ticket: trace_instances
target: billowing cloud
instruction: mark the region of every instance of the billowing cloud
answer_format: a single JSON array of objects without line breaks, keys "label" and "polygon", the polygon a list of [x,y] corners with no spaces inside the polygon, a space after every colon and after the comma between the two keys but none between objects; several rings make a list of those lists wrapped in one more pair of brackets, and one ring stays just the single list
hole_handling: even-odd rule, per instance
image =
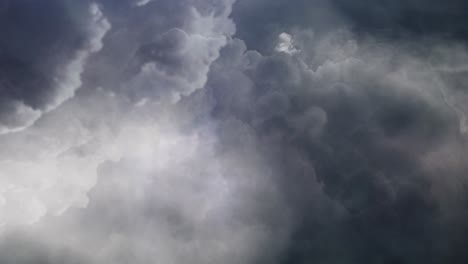
[{"label": "billowing cloud", "polygon": [[[124,120],[111,120],[104,115],[104,111],[116,111],[107,115],[125,115],[125,111],[148,100],[153,103],[171,101],[178,98],[182,94],[188,94],[204,86],[210,63],[215,60],[228,35],[232,30],[225,31],[216,24],[221,19],[212,15],[202,16],[195,8],[188,12],[190,24],[184,29],[175,28],[154,37],[155,43],[142,44],[142,50],[136,55],[148,61],[138,63],[134,77],[115,89],[119,94],[114,98],[111,92],[93,92],[92,102],[82,102],[78,99],[63,106],[58,113],[52,113],[38,124],[27,131],[6,136],[2,142],[3,147],[1,163],[2,171],[0,176],[2,183],[1,192],[2,202],[1,225],[32,223],[48,213],[56,214],[61,213],[71,205],[84,206],[88,203],[87,193],[94,185],[97,179],[97,168],[103,161],[118,159],[125,153],[130,135],[120,139],[119,132],[109,136],[108,129],[118,129],[127,126]],[[62,69],[63,77],[56,77],[62,86],[58,91],[64,98],[56,97],[45,106],[50,111],[64,99],[73,95],[73,90],[81,85],[80,74],[83,70],[83,62],[88,55],[87,51],[79,51],[76,59]],[[93,28],[92,37],[93,42],[89,42],[86,50],[93,52],[100,50],[102,34],[110,28],[108,21],[104,19],[98,5],[92,4],[89,10],[98,27]],[[104,109],[98,109],[102,115],[96,115],[94,120],[89,120],[92,113],[78,109],[82,107],[92,109],[89,104],[104,104]],[[80,156],[74,152],[81,148],[85,148],[89,144],[100,144]],[[97,128],[90,127],[84,122],[90,122],[98,124]],[[9,118],[17,118],[9,113],[4,113]],[[227,13],[221,15],[227,20]],[[125,50],[131,54],[135,50]],[[21,145],[26,139],[29,143]],[[129,104],[121,109],[123,104]]]},{"label": "billowing cloud", "polygon": [[[1,42],[5,85],[0,121],[6,128],[0,139],[0,263],[8,263],[235,263],[465,263],[464,234],[466,227],[466,149],[467,117],[465,80],[468,52],[460,34],[464,28],[447,15],[458,12],[446,3],[436,8],[431,1],[425,6],[418,2],[352,4],[345,1],[181,0],[69,2],[47,1],[51,16],[31,15],[35,3],[24,1],[1,3],[0,12],[11,37]],[[453,28],[434,26],[422,18],[434,16],[453,24]],[[401,19],[410,13],[421,17],[421,21]],[[388,6],[388,15],[379,15],[380,8]],[[45,84],[34,90],[28,81]],[[29,45],[42,48],[32,53]],[[22,39],[34,40],[22,45]]]},{"label": "billowing cloud", "polygon": [[[170,25],[148,24],[156,33],[149,37],[142,31],[140,40],[128,39],[119,53],[104,40],[102,51],[89,60],[89,69],[83,73],[83,88],[78,95],[44,116],[28,129],[3,136],[0,167],[2,241],[0,252],[11,251],[1,262],[28,263],[39,260],[48,263],[116,263],[157,261],[202,263],[213,262],[234,263],[257,260],[268,245],[278,247],[288,233],[283,229],[274,230],[273,226],[287,221],[287,216],[276,209],[281,207],[282,201],[270,176],[272,172],[262,157],[257,154],[253,145],[238,145],[232,150],[222,150],[216,131],[233,127],[230,123],[214,125],[194,100],[180,106],[182,98],[194,94],[205,85],[210,67],[235,29],[229,19],[229,4],[216,6],[211,10],[201,8],[206,5],[200,2],[184,11],[183,23]],[[121,86],[112,86],[113,79],[99,80],[92,77],[105,61],[128,60],[128,67],[121,72],[109,72],[109,76],[122,80]],[[125,34],[125,41],[133,32],[117,32],[113,19],[113,12],[105,2],[99,10],[110,11],[108,23],[113,25],[106,39],[111,42],[115,34]],[[66,231],[69,240],[53,234],[52,229]],[[136,15],[120,26],[129,27],[140,17]],[[13,243],[26,250],[24,255],[11,249]],[[246,126],[246,136],[232,135],[241,142],[251,134]],[[196,126],[196,115],[206,121]],[[166,2],[161,4],[174,8]]]},{"label": "billowing cloud", "polygon": [[[462,175],[465,167],[458,162],[466,151],[454,145],[465,145],[465,111],[461,105],[464,93],[455,76],[447,77],[447,71],[454,73],[458,61],[467,53],[456,45],[441,41],[426,41],[424,47],[415,46],[413,40],[406,42],[394,41],[384,45],[374,40],[360,39],[345,29],[318,36],[309,30],[302,30],[292,27],[292,33],[278,33],[276,43],[271,44],[277,50],[267,57],[248,49],[240,40],[233,41],[223,52],[212,73],[208,88],[215,96],[217,118],[222,119],[233,116],[254,129],[260,143],[259,151],[273,160],[269,164],[279,173],[278,180],[293,212],[293,237],[280,263],[304,263],[325,261],[359,263],[359,259],[370,259],[374,261],[398,261],[423,262],[460,252],[461,248],[453,244],[447,219],[463,217],[454,211],[448,217],[444,208],[465,206],[456,197],[465,191],[457,186],[467,184]],[[434,249],[434,240],[451,245],[444,249]],[[290,52],[292,39],[295,52]],[[442,158],[448,152],[452,153],[449,158]]]},{"label": "billowing cloud", "polygon": [[[463,212],[465,185],[463,158],[466,154],[466,112],[464,108],[463,59],[466,53],[462,43],[449,42],[436,38],[420,40],[423,46],[411,39],[405,42],[398,40],[383,44],[373,39],[361,39],[345,29],[317,35],[309,30],[301,30],[293,27],[291,33],[279,33],[277,42],[271,45],[277,47],[293,40],[295,52],[280,49],[267,56],[248,50],[240,40],[232,41],[212,69],[207,88],[209,97],[214,96],[215,106],[213,114],[216,120],[231,118],[239,119],[244,126],[252,127],[258,143],[258,151],[270,159],[270,166],[277,172],[275,180],[289,203],[283,210],[292,210],[292,236],[279,262],[347,261],[358,264],[362,258],[378,261],[424,262],[436,259],[463,261],[462,237],[456,232],[465,228],[459,219],[467,219]],[[225,147],[236,145],[227,140]]]},{"label": "billowing cloud", "polygon": [[[26,1],[7,1],[4,5],[5,10],[2,16],[2,35],[0,59],[1,75],[1,94],[2,108],[0,120],[0,134],[18,131],[30,126],[45,112],[49,112],[73,96],[75,92],[81,85],[80,77],[86,60],[92,53],[98,51],[101,47],[101,41],[110,26],[96,4],[73,4],[66,1],[50,1],[45,4]],[[37,17],[28,17],[33,14]]]}]

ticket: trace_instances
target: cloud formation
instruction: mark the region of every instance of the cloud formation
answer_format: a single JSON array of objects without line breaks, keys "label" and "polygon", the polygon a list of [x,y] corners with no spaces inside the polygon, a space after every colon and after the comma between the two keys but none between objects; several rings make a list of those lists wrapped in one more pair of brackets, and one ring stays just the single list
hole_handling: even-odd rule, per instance
[{"label": "cloud formation", "polygon": [[3,35],[1,43],[0,65],[1,71],[1,92],[2,108],[0,120],[0,133],[3,134],[23,130],[31,125],[45,112],[49,112],[73,96],[75,92],[81,85],[80,77],[86,60],[91,53],[99,51],[102,45],[101,41],[110,26],[96,4],[84,5],[60,1],[49,1],[45,4],[26,1],[4,1],[4,9],[2,17],[2,29]]},{"label": "cloud formation", "polygon": [[[0,91],[5,108],[0,111],[0,122],[5,128],[0,140],[0,263],[8,263],[234,263],[465,263],[466,197],[466,98],[465,80],[467,51],[459,19],[449,18],[463,3],[451,0],[445,4],[410,2],[356,4],[342,0],[287,1],[241,0],[235,1],[185,0],[124,1],[104,0],[93,2],[49,1],[43,6],[26,0],[0,2],[0,16],[11,36],[0,42],[2,77],[10,85]],[[439,17],[454,27],[438,26],[425,18]],[[33,15],[36,6],[50,11]],[[388,7],[386,16],[378,15],[382,7]],[[21,43],[28,38],[37,42]],[[32,52],[29,45],[39,48]],[[415,19],[401,19],[407,15]]]}]

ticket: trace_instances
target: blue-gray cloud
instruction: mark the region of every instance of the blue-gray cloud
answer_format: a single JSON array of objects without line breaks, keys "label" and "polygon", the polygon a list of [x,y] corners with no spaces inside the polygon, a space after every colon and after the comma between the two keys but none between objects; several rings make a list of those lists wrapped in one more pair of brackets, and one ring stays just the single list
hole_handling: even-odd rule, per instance
[{"label": "blue-gray cloud", "polygon": [[48,1],[43,4],[24,0],[0,2],[0,14],[7,37],[0,42],[1,100],[0,122],[6,134],[0,136],[0,263],[8,263],[212,263],[465,263],[466,197],[466,135],[468,131],[465,78],[468,54],[465,44],[461,2],[380,1],[353,3],[343,0],[284,1],[244,0],[162,0],[144,1],[102,0],[94,2]]}]

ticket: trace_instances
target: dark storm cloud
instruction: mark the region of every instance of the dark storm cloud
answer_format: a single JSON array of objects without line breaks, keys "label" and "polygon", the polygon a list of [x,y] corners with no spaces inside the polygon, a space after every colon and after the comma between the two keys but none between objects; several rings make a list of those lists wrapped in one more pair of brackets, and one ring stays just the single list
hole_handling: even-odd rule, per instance
[{"label": "dark storm cloud", "polygon": [[351,20],[356,29],[376,34],[403,37],[409,34],[421,35],[434,34],[446,37],[465,39],[468,31],[466,12],[468,5],[464,0],[453,0],[443,1],[431,0],[427,1],[419,0],[404,1],[406,0],[388,1],[384,0],[374,1],[367,1],[333,0],[339,11],[339,12]]},{"label": "dark storm cloud", "polygon": [[89,52],[96,51],[98,44],[96,43],[106,29],[100,20],[100,14],[91,12],[90,2],[84,1],[50,1],[42,2],[25,0],[15,1],[1,0],[0,29],[2,35],[0,42],[0,85],[1,109],[0,119],[1,133],[17,130],[29,126],[45,111],[49,111],[73,95],[73,93],[81,84],[74,79],[79,78],[81,64]]},{"label": "dark storm cloud", "polygon": [[[299,32],[291,37],[301,49],[289,54],[281,52],[265,57],[254,51],[248,51],[242,41],[235,40],[223,50],[221,57],[212,69],[207,89],[215,99],[214,116],[219,119],[236,118],[254,129],[253,136],[258,142],[261,153],[270,158],[270,165],[278,172],[277,179],[293,213],[294,230],[289,246],[279,263],[436,263],[447,261],[449,256],[462,254],[461,248],[452,243],[449,224],[441,212],[442,205],[434,193],[441,181],[434,180],[434,171],[425,159],[449,144],[466,144],[460,128],[460,119],[450,102],[443,102],[440,89],[452,94],[457,87],[449,83],[437,85],[438,80],[445,73],[434,70],[424,62],[425,58],[412,55],[412,51],[404,46],[357,43],[351,33],[338,31],[312,40],[308,32]],[[442,162],[439,173],[445,174],[447,182],[460,180],[457,175],[464,172],[464,166]],[[462,208],[464,203],[450,202],[450,206]],[[236,144],[229,141],[224,146],[229,147]]]},{"label": "dark storm cloud", "polygon": [[[264,57],[248,50],[244,55],[243,75],[236,71],[224,80],[212,82],[212,87],[218,103],[215,113],[220,118],[233,115],[254,127],[257,135],[272,159],[271,163],[282,174],[279,179],[295,213],[296,227],[289,247],[280,263],[425,263],[466,262],[466,255],[460,244],[467,227],[456,219],[465,219],[463,208],[467,207],[464,199],[456,198],[465,194],[465,166],[461,164],[466,152],[465,115],[466,86],[463,82],[466,69],[460,61],[465,55],[463,42],[466,37],[465,1],[293,1],[238,1],[234,6],[233,16],[237,26],[237,36],[246,41],[247,47],[272,55]],[[223,51],[230,56],[244,52],[246,48],[231,46]],[[225,75],[221,72],[212,73],[214,81]],[[239,88],[228,85],[236,82],[228,78],[238,78]],[[343,29],[354,33],[335,34]],[[237,60],[226,59],[227,64]]]},{"label": "dark storm cloud", "polygon": [[271,1],[263,0],[256,0],[252,1],[246,0],[238,0],[234,5],[232,15],[237,27],[236,36],[245,41],[249,48],[264,51],[271,51],[272,48],[271,43],[276,42],[276,37],[280,32],[288,31],[293,27],[303,27],[307,28],[312,27],[318,32],[327,31],[331,30],[337,27],[345,25],[343,19],[338,16],[336,11],[333,7],[333,3],[328,0],[298,0],[293,2],[285,0],[275,0]]},{"label": "dark storm cloud", "polygon": [[[28,264],[34,258],[48,264],[73,263],[253,263],[265,249],[280,248],[288,228],[273,228],[269,224],[286,222],[287,214],[280,210],[282,203],[269,176],[273,173],[251,145],[244,144],[222,153],[214,127],[223,127],[228,133],[237,122],[226,120],[215,125],[206,114],[210,103],[194,98],[205,85],[211,65],[219,56],[219,52],[235,31],[229,16],[231,1],[157,1],[141,5],[137,2],[101,1],[98,6],[111,27],[103,42],[103,48],[86,63],[82,80],[83,86],[75,97],[45,115],[28,129],[2,137],[0,159],[0,184],[0,226],[2,232],[18,239],[11,242],[6,234],[1,240],[8,249],[24,239],[23,249],[30,254],[18,256],[12,251],[8,261]],[[237,132],[250,135],[249,127],[232,131],[232,140],[245,140]],[[61,255],[54,257],[65,249],[73,249],[69,254]],[[18,229],[18,233],[8,232]]]},{"label": "dark storm cloud", "polygon": [[404,40],[408,38],[438,36],[448,38],[465,40],[468,32],[468,20],[465,11],[468,7],[467,1],[459,0],[440,1],[436,0],[414,0],[408,1],[404,0],[390,1],[385,0],[369,1],[335,0],[297,0],[293,2],[285,0],[268,1],[264,0],[238,0],[234,6],[233,17],[237,26],[237,36],[246,42],[249,48],[265,51],[271,50],[271,44],[277,34],[295,28],[302,28],[313,29],[316,34],[332,31],[343,27],[351,29],[364,35],[378,36],[387,39],[397,39]]},{"label": "dark storm cloud", "polygon": [[[5,89],[1,97],[14,105],[5,105],[3,122],[15,129],[34,119],[17,110],[14,103],[21,102],[43,118],[23,131],[0,136],[0,262],[25,264],[94,263],[332,263],[466,263],[466,169],[467,96],[464,84],[468,52],[459,35],[465,32],[459,14],[463,2],[377,1],[314,0],[310,1],[256,0],[221,1],[207,0],[158,0],[148,1],[100,0],[97,5],[82,2],[50,1],[43,5],[27,0],[14,2],[1,1],[0,11],[12,40],[2,40],[5,78],[16,89]],[[71,70],[74,89],[83,86],[74,98],[44,115],[42,111],[60,91],[53,87],[35,90],[29,80],[46,85],[57,76],[55,68],[74,60],[76,50],[86,53]],[[48,16],[31,11],[31,7],[52,10]],[[19,40],[34,38],[26,44]],[[444,21],[440,25],[429,19]]]}]

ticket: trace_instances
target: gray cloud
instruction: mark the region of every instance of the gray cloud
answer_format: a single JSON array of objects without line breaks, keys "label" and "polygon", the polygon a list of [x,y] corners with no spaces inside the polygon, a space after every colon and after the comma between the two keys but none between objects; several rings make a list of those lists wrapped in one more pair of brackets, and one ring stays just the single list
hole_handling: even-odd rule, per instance
[{"label": "gray cloud", "polygon": [[264,51],[271,51],[276,36],[281,32],[290,31],[291,26],[302,29],[313,29],[316,34],[320,35],[344,27],[352,30],[357,34],[363,36],[372,36],[377,37],[383,41],[416,39],[422,37],[436,36],[453,40],[466,41],[467,23],[464,11],[467,7],[464,0],[432,1],[415,0],[407,1],[403,0],[391,1],[382,0],[370,1],[332,0],[297,0],[293,2],[286,0],[276,0],[272,1],[260,0],[238,0],[234,6],[233,17],[238,27],[237,36],[246,42],[249,48]]},{"label": "gray cloud", "polygon": [[[35,222],[47,213],[57,214],[62,212],[72,205],[85,207],[88,202],[87,193],[93,187],[97,177],[96,170],[99,164],[107,160],[119,159],[127,147],[126,141],[131,137],[121,138],[117,129],[127,126],[126,112],[142,106],[146,103],[168,105],[168,101],[175,102],[183,95],[187,95],[204,86],[210,65],[217,57],[220,49],[233,31],[233,26],[228,17],[229,9],[216,15],[209,12],[204,15],[194,7],[169,3],[157,3],[143,14],[140,7],[133,7],[135,14],[128,16],[128,21],[114,21],[120,10],[113,10],[116,6],[104,2],[99,5],[91,5],[91,14],[99,25],[109,30],[112,22],[116,27],[108,32],[107,38],[101,43],[101,35],[88,45],[89,51],[97,51],[102,45],[107,46],[98,54],[89,60],[89,66],[83,73],[83,82],[80,77],[85,60],[88,55],[87,51],[78,51],[78,59],[73,60],[59,71],[60,91],[53,100],[47,102],[50,111],[64,99],[73,95],[73,91],[84,83],[81,97],[88,99],[78,99],[63,106],[60,111],[44,116],[40,123],[23,133],[5,136],[3,143],[4,147],[1,159],[4,170],[2,178],[5,184],[1,189],[4,202],[4,211],[0,218],[2,224],[28,223]],[[162,7],[177,8],[186,15],[170,24],[164,18],[167,14],[159,10],[162,23],[149,20],[147,25],[138,24],[141,15],[148,17],[155,15],[151,10],[158,10]],[[104,108],[96,111],[114,111],[106,114],[121,115],[121,120],[93,114],[80,108],[94,108],[91,104],[102,104]],[[120,35],[122,46],[115,50],[112,44],[115,34]],[[82,155],[77,155],[73,151],[98,142]],[[109,64],[117,62],[129,64],[121,70]],[[92,77],[97,72],[106,77],[105,82]],[[144,30],[125,32],[126,28],[138,26]],[[18,117],[9,113],[4,113],[8,118],[17,121]],[[99,34],[103,32],[100,27],[95,27],[92,33]],[[30,144],[19,144],[29,137]],[[108,12],[105,19],[101,13],[101,9]],[[34,180],[36,174],[40,174],[40,180]],[[65,178],[61,178],[64,173],[70,174]],[[148,35],[152,30],[154,35]]]},{"label": "gray cloud", "polygon": [[[463,57],[463,51],[443,42],[425,42],[426,46],[413,53],[413,43],[394,42],[383,45],[371,40],[360,40],[347,31],[338,31],[317,37],[311,32],[299,30],[292,34],[292,42],[298,51],[292,53],[281,49],[267,57],[248,50],[242,42],[236,40],[223,50],[222,56],[213,69],[208,87],[216,98],[215,117],[222,119],[233,116],[254,129],[262,154],[271,158],[270,164],[278,173],[278,179],[293,211],[293,237],[280,263],[340,262],[353,263],[368,261],[387,263],[424,263],[428,261],[443,261],[448,256],[460,254],[461,247],[452,244],[452,234],[448,232],[448,219],[462,217],[455,212],[447,219],[445,207],[464,207],[453,198],[465,191],[457,187],[467,182],[460,176],[465,167],[455,161],[466,151],[453,145],[464,145],[463,112],[459,102],[465,97],[453,98],[461,88],[443,76],[446,63],[455,66],[457,57]],[[440,151],[452,153],[451,158],[441,160]],[[278,42],[285,41],[280,33]],[[458,56],[446,56],[454,51]]]},{"label": "gray cloud", "polygon": [[[75,69],[61,67],[42,75],[45,79],[60,76],[82,86],[70,100],[61,101],[49,110],[38,110],[39,120],[31,119],[28,112],[1,111],[6,123],[23,124],[29,119],[36,122],[21,131],[0,135],[0,262],[11,263],[317,263],[465,263],[467,258],[464,248],[466,194],[466,94],[464,85],[467,51],[456,27],[452,30],[427,24],[420,31],[416,20],[407,23],[400,17],[412,14],[447,17],[450,12],[448,4],[436,8],[416,2],[388,3],[388,16],[379,16],[379,4],[353,5],[345,1],[211,1],[207,0],[143,1],[101,0],[89,14],[88,4],[50,4],[60,10],[78,10],[57,15],[78,23],[77,34],[89,42],[67,42],[58,58]],[[66,89],[44,89],[53,97],[44,97],[26,87],[21,98],[28,105],[27,95],[45,106],[61,96]],[[31,67],[42,58],[57,58],[49,54],[39,55],[33,53],[23,55],[32,59],[16,68]],[[7,78],[12,79],[18,71],[12,66],[5,66]],[[67,38],[65,33],[50,26],[51,35]],[[9,13],[9,3],[0,5],[1,15]],[[105,27],[93,32],[93,22]],[[441,38],[443,32],[451,33],[452,39]],[[76,60],[75,54],[85,54],[82,60]]]},{"label": "gray cloud", "polygon": [[[239,145],[233,150],[224,150],[215,131],[220,130],[229,131],[236,126],[236,120],[213,123],[206,109],[197,105],[197,95],[207,80],[209,69],[234,31],[233,23],[228,19],[230,2],[214,4],[202,1],[193,3],[194,10],[186,1],[155,1],[146,5],[149,11],[133,6],[135,14],[129,14],[126,21],[117,20],[118,6],[102,1],[100,8],[112,26],[103,42],[104,48],[89,60],[82,78],[83,85],[75,97],[47,114],[26,130],[2,136],[0,166],[1,195],[0,216],[2,223],[0,252],[9,252],[4,261],[10,263],[29,263],[34,260],[46,263],[150,263],[154,262],[195,263],[254,263],[267,248],[279,248],[287,234],[288,215],[281,210],[283,202],[271,177],[272,173],[263,157],[258,155],[253,145]],[[184,15],[168,24],[171,16],[159,8],[178,9]],[[252,133],[246,126],[242,135],[232,132],[232,139],[241,142]],[[108,68],[110,63],[126,62],[123,68]],[[126,27],[143,28],[140,32],[126,31]],[[120,40],[118,48],[112,44],[116,37]],[[24,253],[11,250],[16,244]],[[144,14],[147,25],[139,24]],[[154,16],[160,20],[153,23],[149,18]]]},{"label": "gray cloud", "polygon": [[467,8],[466,1],[452,0],[443,2],[437,1],[422,1],[418,0],[406,1],[362,1],[358,3],[347,0],[333,0],[334,3],[340,13],[349,19],[358,31],[370,32],[378,35],[402,38],[408,37],[408,35],[423,35],[434,34],[448,38],[459,39],[466,40],[467,27],[466,26],[466,17],[463,10]]},{"label": "gray cloud", "polygon": [[80,77],[85,61],[90,54],[99,50],[101,40],[110,26],[101,13],[97,6],[89,3],[75,4],[68,1],[49,1],[44,4],[35,3],[30,1],[3,1],[4,10],[1,16],[2,23],[2,40],[0,44],[1,91],[2,111],[0,119],[0,134],[21,130],[33,124],[43,113],[54,109],[66,100],[72,97],[81,84]]}]

